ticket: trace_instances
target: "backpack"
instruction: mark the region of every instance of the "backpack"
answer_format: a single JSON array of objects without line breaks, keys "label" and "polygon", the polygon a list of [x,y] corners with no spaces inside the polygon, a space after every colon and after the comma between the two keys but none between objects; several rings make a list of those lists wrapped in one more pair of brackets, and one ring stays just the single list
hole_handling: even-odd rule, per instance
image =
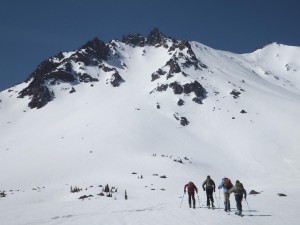
[{"label": "backpack", "polygon": [[235,188],[237,193],[239,194],[243,194],[244,190],[243,184],[241,183],[236,183]]},{"label": "backpack", "polygon": [[187,188],[188,186],[188,193],[194,192],[195,186],[193,182],[189,182]]},{"label": "backpack", "polygon": [[228,178],[227,177],[224,181],[224,187],[229,190],[229,189],[233,187],[233,186],[230,179]]},{"label": "backpack", "polygon": [[212,189],[213,187],[213,181],[211,179],[207,179],[205,183],[206,185],[206,189]]}]

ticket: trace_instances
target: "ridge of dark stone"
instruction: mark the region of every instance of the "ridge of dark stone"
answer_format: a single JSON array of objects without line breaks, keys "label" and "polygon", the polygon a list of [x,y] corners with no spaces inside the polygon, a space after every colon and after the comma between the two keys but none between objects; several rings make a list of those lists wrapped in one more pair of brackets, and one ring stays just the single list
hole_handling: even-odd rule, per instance
[{"label": "ridge of dark stone", "polygon": [[145,46],[146,41],[145,37],[140,34],[133,34],[129,33],[128,35],[123,35],[121,42],[125,43],[126,44],[130,44],[134,46],[138,46],[143,47]]},{"label": "ridge of dark stone", "polygon": [[151,31],[150,31],[149,35],[148,35],[146,43],[149,45],[154,46],[157,44],[163,44],[165,41],[166,40],[166,36],[161,32],[160,32],[158,28],[155,28]]}]

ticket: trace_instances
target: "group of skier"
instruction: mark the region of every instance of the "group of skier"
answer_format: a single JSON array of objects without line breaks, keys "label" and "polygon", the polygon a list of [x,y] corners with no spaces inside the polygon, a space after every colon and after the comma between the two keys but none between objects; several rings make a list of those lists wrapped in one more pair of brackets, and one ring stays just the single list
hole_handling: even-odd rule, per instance
[{"label": "group of skier", "polygon": [[[246,200],[247,195],[246,191],[244,188],[242,183],[238,180],[237,179],[235,185],[232,184],[229,178],[224,177],[218,187],[218,189],[223,189],[224,197],[224,207],[225,205],[224,211],[229,212],[231,211],[230,204],[230,194],[234,192],[236,202],[237,210],[236,214],[238,215],[242,215],[242,204],[243,196]],[[215,208],[214,203],[213,192],[215,192],[216,185],[209,175],[208,175],[206,179],[202,184],[203,191],[206,191],[207,202],[207,206],[208,208],[212,207],[213,209]],[[190,181],[189,183],[184,186],[184,194],[185,194],[187,190],[188,196],[188,200],[189,206],[191,209],[191,207],[195,208],[196,204],[195,197],[195,192],[196,192],[198,196],[198,189],[194,183]]]}]

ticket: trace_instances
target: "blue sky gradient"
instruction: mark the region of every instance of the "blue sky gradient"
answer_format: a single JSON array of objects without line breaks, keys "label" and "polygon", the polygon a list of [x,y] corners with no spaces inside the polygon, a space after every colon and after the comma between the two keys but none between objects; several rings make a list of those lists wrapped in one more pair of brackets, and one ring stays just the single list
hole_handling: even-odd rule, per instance
[{"label": "blue sky gradient", "polygon": [[98,0],[42,0],[0,0],[0,27],[1,31],[0,40],[0,91],[24,81],[42,61],[56,54],[60,51],[70,51],[78,48],[92,38],[97,37],[107,42],[112,39],[121,39],[122,35],[130,33],[139,33],[146,36],[154,27],[158,27],[165,35],[177,38],[200,42],[213,48],[239,53],[251,52],[270,42],[277,42],[289,45],[300,46],[300,31],[299,27],[300,17],[300,1],[294,0],[287,0],[283,1],[275,0],[186,0],[182,1],[176,0]]}]

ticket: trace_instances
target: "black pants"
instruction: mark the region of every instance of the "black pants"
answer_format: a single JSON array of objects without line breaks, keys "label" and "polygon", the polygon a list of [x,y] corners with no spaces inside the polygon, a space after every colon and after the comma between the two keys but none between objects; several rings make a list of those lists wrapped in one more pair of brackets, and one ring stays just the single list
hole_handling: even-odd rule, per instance
[{"label": "black pants", "polygon": [[242,211],[242,204],[243,194],[236,194],[235,197],[237,209],[238,211]]},{"label": "black pants", "polygon": [[193,208],[195,208],[195,196],[194,192],[192,193],[188,193],[188,200],[190,208],[191,206],[191,199],[193,202]]},{"label": "black pants", "polygon": [[214,201],[213,196],[213,189],[206,189],[207,201],[207,206],[211,205],[210,204],[210,200],[213,206]]}]

